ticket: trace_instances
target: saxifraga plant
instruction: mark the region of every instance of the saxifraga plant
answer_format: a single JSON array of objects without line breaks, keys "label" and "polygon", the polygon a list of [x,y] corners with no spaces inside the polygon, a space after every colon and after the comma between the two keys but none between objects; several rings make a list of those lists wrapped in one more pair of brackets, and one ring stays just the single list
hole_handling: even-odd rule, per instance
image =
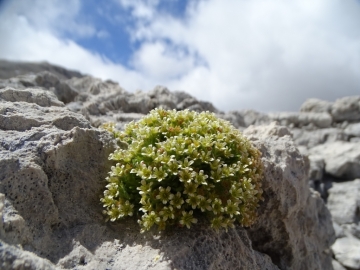
[{"label": "saxifraga plant", "polygon": [[101,202],[105,208],[104,212],[111,221],[134,215],[138,216],[142,232],[149,230],[153,225],[157,225],[159,230],[163,230],[166,226],[177,224],[188,227],[197,222],[196,218],[202,214],[207,217],[214,229],[234,227],[235,220],[239,221],[242,226],[251,226],[256,219],[256,209],[262,197],[261,181],[263,172],[260,153],[241,133],[228,122],[218,118],[212,113],[207,112],[197,113],[193,111],[170,111],[162,109],[154,109],[146,116],[137,122],[131,122],[125,126],[125,131],[116,131],[113,123],[102,126],[113,133],[118,140],[119,148],[108,158],[117,162],[111,169],[107,178],[108,183]]}]

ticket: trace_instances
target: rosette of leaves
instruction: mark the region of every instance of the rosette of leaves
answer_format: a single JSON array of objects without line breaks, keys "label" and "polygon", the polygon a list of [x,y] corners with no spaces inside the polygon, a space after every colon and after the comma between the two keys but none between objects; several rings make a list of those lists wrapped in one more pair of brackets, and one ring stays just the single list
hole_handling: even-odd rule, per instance
[{"label": "rosette of leaves", "polygon": [[119,148],[108,157],[117,163],[111,169],[107,178],[108,183],[101,201],[110,222],[129,216],[136,216],[143,232],[148,230],[155,225],[161,230],[170,225],[177,225],[189,227],[197,222],[197,218],[202,215],[206,217],[214,229],[234,227],[234,222],[238,221],[242,226],[250,226],[256,219],[256,209],[262,197],[261,181],[263,171],[260,152],[235,128],[227,121],[217,118],[214,113],[205,112],[199,113],[187,110],[181,111],[158,109],[154,109],[147,116],[136,122],[131,122],[125,126],[124,131],[115,131],[113,123],[102,126],[113,133],[119,144]]}]

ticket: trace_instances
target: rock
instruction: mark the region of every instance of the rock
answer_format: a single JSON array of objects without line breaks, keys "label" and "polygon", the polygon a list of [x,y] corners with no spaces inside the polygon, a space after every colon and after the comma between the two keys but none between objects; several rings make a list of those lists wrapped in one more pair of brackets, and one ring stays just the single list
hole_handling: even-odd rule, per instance
[{"label": "rock", "polygon": [[48,91],[37,89],[28,89],[20,90],[7,87],[3,89],[0,89],[0,100],[14,102],[19,101],[21,102],[34,103],[42,107],[46,107],[53,106],[63,107],[64,103],[59,101],[57,97],[52,93]]},{"label": "rock", "polygon": [[351,235],[359,239],[360,239],[360,214],[358,213],[357,217],[357,221],[356,223],[346,224],[342,224],[341,226],[344,232],[344,234],[349,235]]},{"label": "rock", "polygon": [[315,155],[320,156],[324,159],[325,163],[325,172],[333,176],[344,179],[351,179],[360,178],[360,144],[351,142],[335,141],[337,142],[328,143],[321,145],[316,146],[309,150],[309,156]]},{"label": "rock", "polygon": [[339,238],[337,239],[332,247],[332,250],[334,254],[337,261],[347,268],[354,269],[360,269],[360,240],[354,237],[342,237],[344,238]]},{"label": "rock", "polygon": [[344,133],[348,135],[350,137],[359,137],[360,139],[360,123],[356,123],[354,124],[350,124],[345,128]]},{"label": "rock", "polygon": [[320,180],[323,178],[323,174],[325,166],[325,163],[323,157],[314,155],[313,155],[309,157],[310,165],[309,178],[312,180]]},{"label": "rock", "polygon": [[54,264],[47,260],[37,256],[31,252],[25,251],[0,241],[0,268],[3,270],[15,270],[13,269],[20,270],[55,270],[56,268]]},{"label": "rock", "polygon": [[42,87],[46,89],[50,89],[57,96],[59,100],[65,103],[68,103],[74,101],[75,97],[79,94],[78,93],[75,89],[70,86],[65,82],[61,81],[53,74],[49,72],[45,71],[36,75],[35,79],[36,85]]},{"label": "rock", "polygon": [[[69,130],[77,126],[89,129],[90,125],[83,116],[77,115],[63,107],[42,107],[34,103],[16,102],[5,102],[0,104],[0,131],[1,133],[6,130],[15,130],[24,131],[45,125],[53,125],[60,129]],[[7,138],[11,141],[12,138]]]},{"label": "rock", "polygon": [[301,146],[305,146],[308,148],[312,148],[318,145],[331,142],[340,141],[348,141],[349,137],[342,129],[334,128],[329,128],[309,130],[297,128],[291,128],[291,132],[295,141],[297,145]]},{"label": "rock", "polygon": [[340,263],[335,260],[333,260],[332,263],[333,269],[336,270],[345,270],[347,269],[340,264]]},{"label": "rock", "polygon": [[225,120],[229,121],[232,125],[236,127],[236,128],[245,127],[245,124],[244,119],[240,112],[238,111],[229,111],[228,113],[222,114],[218,114],[217,116]]},{"label": "rock", "polygon": [[263,185],[265,201],[259,209],[259,220],[249,231],[255,249],[264,253],[269,254],[275,264],[281,269],[331,269],[331,256],[328,249],[335,239],[335,235],[331,220],[331,216],[319,194],[308,189],[308,171],[309,167],[308,160],[301,155],[292,140],[289,130],[285,127],[273,123],[267,126],[250,127],[243,132],[262,153],[265,173]]},{"label": "rock", "polygon": [[[105,223],[99,198],[106,184],[105,178],[112,164],[108,159],[108,155],[115,150],[115,141],[107,132],[91,127],[84,117],[69,110],[65,107],[40,107],[34,99],[35,103],[0,101],[0,193],[5,195],[0,197],[2,204],[0,222],[0,239],[13,250],[9,269],[13,269],[16,262],[39,269],[141,269],[331,269],[331,256],[327,251],[334,240],[334,234],[329,214],[318,194],[310,191],[307,187],[308,161],[301,156],[294,144],[288,129],[274,124],[269,126],[247,129],[246,134],[262,152],[265,169],[264,185],[264,201],[258,210],[259,216],[258,222],[250,230],[237,225],[232,229],[217,233],[210,228],[207,222],[200,221],[190,229],[176,227],[160,234],[154,231],[140,234],[136,219],[129,218],[115,223]],[[124,120],[135,119],[139,115],[128,114],[121,116]],[[0,251],[1,264],[9,258]],[[115,111],[111,117],[121,117]]]},{"label": "rock", "polygon": [[175,109],[177,106],[177,100],[176,96],[165,87],[163,86],[156,86],[154,89],[148,92],[148,96],[152,99],[155,99],[157,104],[165,109]]},{"label": "rock", "polygon": [[76,71],[69,70],[62,67],[44,62],[33,63],[29,62],[16,62],[4,60],[0,60],[0,79],[7,79],[15,77],[20,75],[31,74],[36,74],[41,72],[46,71],[50,72],[56,76],[61,80],[69,79],[74,77],[78,77],[78,78],[83,76],[82,74]]},{"label": "rock", "polygon": [[59,100],[65,103],[69,103],[79,94],[65,82],[58,79],[54,74],[45,71],[35,75],[33,74],[23,75],[13,78],[5,80],[0,80],[0,88],[10,87],[19,90],[25,89],[29,87],[42,89],[47,90],[53,92],[57,96]]},{"label": "rock", "polygon": [[360,120],[360,96],[348,96],[350,97],[346,97],[339,99],[337,99],[334,103],[332,107],[331,113],[334,120],[338,122],[343,121],[347,121],[351,122]]},{"label": "rock", "polygon": [[343,229],[342,226],[340,226],[337,222],[333,220],[333,225],[335,232],[336,238],[346,237],[345,236],[345,234]]},{"label": "rock", "polygon": [[329,189],[329,195],[327,205],[335,222],[341,225],[348,223],[360,222],[360,179],[355,179],[357,180],[341,183],[333,183],[333,187]]},{"label": "rock", "polygon": [[332,103],[330,102],[314,98],[313,98],[306,100],[302,105],[299,112],[305,112],[324,113],[330,113],[331,111]]},{"label": "rock", "polygon": [[235,127],[240,128],[248,127],[251,125],[258,125],[267,124],[271,123],[269,117],[265,114],[252,110],[234,110],[226,113],[220,113],[219,112],[218,117],[222,118],[232,123]]},{"label": "rock", "polygon": [[323,113],[305,112],[299,113],[285,112],[281,112],[279,113],[270,113],[269,116],[272,121],[279,121],[280,124],[287,126],[296,127],[301,127],[299,128],[309,125],[313,125],[319,128],[327,128],[331,126],[332,122],[332,118],[330,114],[328,113]]},{"label": "rock", "polygon": [[249,127],[251,125],[258,125],[269,124],[271,121],[267,114],[266,114],[252,110],[241,110],[243,111],[239,111],[243,118],[244,124],[245,127]]}]

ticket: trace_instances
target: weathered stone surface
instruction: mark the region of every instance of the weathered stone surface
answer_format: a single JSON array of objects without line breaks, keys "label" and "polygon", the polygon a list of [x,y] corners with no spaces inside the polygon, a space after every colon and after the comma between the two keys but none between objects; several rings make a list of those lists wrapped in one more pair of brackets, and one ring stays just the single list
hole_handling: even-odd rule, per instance
[{"label": "weathered stone surface", "polygon": [[310,165],[309,178],[312,180],[320,180],[324,177],[323,176],[325,165],[325,163],[323,157],[314,155],[313,155],[309,157]]},{"label": "weathered stone surface", "polygon": [[332,250],[335,256],[336,260],[342,264],[344,266],[350,269],[360,269],[360,240],[354,237],[348,236],[349,237],[338,238],[332,247]]},{"label": "weathered stone surface", "polygon": [[54,264],[47,260],[37,256],[31,252],[25,251],[0,241],[0,268],[3,270],[55,270],[56,268]]},{"label": "weathered stone surface", "polygon": [[43,89],[53,92],[57,96],[59,100],[65,103],[68,103],[74,100],[74,99],[79,93],[65,82],[67,81],[60,81],[58,77],[51,73],[46,71],[44,71],[37,74],[32,74],[22,75],[17,77],[4,80],[0,80],[0,88],[11,87],[19,90],[29,88],[29,87]]},{"label": "weathered stone surface", "polygon": [[327,128],[331,126],[332,122],[332,118],[330,114],[328,113],[323,113],[305,112],[301,113],[291,112],[281,112],[279,113],[270,113],[269,116],[273,121],[277,121],[281,124],[286,126],[297,127],[301,127],[299,128],[309,125],[313,125],[319,128]]},{"label": "weathered stone surface", "polygon": [[301,106],[300,108],[300,112],[306,112],[325,113],[330,113],[332,104],[331,102],[326,101],[314,98],[313,98],[306,100]]},{"label": "weathered stone surface", "polygon": [[336,100],[332,106],[331,114],[334,120],[337,121],[360,121],[360,96],[348,96],[350,97],[346,97]]},{"label": "weathered stone surface", "polygon": [[245,127],[247,127],[251,125],[258,125],[269,124],[271,121],[268,115],[263,113],[252,110],[241,110],[243,111],[239,111],[243,118],[244,123]]},{"label": "weathered stone surface", "polygon": [[17,101],[21,102],[34,103],[38,105],[43,107],[56,106],[63,107],[64,103],[59,101],[57,97],[52,93],[48,91],[39,89],[28,89],[20,90],[7,87],[3,89],[0,89],[0,100],[13,102],[17,102]]},{"label": "weathered stone surface", "polygon": [[354,124],[350,124],[345,128],[344,133],[351,137],[360,137],[360,123],[356,123]]},{"label": "weathered stone surface", "polygon": [[68,79],[75,77],[82,77],[83,75],[79,72],[70,70],[56,65],[50,64],[46,62],[17,62],[4,60],[0,60],[0,79],[7,79],[15,77],[20,75],[31,74],[36,74],[41,72],[46,71],[50,72],[58,77],[58,78],[63,80]]},{"label": "weathered stone surface", "polygon": [[270,255],[272,261],[282,269],[331,269],[331,257],[327,248],[332,244],[335,238],[334,230],[331,223],[331,216],[320,196],[319,193],[309,190],[307,182],[309,165],[307,160],[300,154],[292,140],[288,129],[273,122],[272,125],[256,127],[252,126],[243,132],[253,142],[256,147],[262,151],[265,174],[263,185],[265,201],[259,209],[260,220],[250,229],[250,233],[254,248]]},{"label": "weathered stone surface", "polygon": [[316,146],[309,150],[309,155],[315,155],[320,156],[324,159],[325,163],[325,171],[329,174],[339,178],[346,179],[354,179],[360,177],[360,144],[351,142],[335,141],[337,142],[328,143],[321,145]]},{"label": "weathered stone surface", "polygon": [[339,223],[337,224],[355,223],[360,221],[360,179],[355,179],[357,180],[341,183],[333,183],[333,187],[328,190],[329,194],[328,201],[327,205],[335,222]]},{"label": "weathered stone surface", "polygon": [[348,141],[349,137],[342,129],[335,128],[313,129],[312,130],[296,128],[291,128],[291,132],[295,141],[297,145],[302,146],[306,146],[307,148],[311,148],[324,143],[339,141]]},{"label": "weathered stone surface", "polygon": [[[35,103],[0,101],[0,190],[3,206],[1,210],[0,237],[7,245],[23,247],[12,252],[15,261],[32,252],[38,258],[30,264],[59,269],[331,269],[331,256],[325,252],[333,241],[334,235],[329,214],[317,193],[311,193],[307,187],[306,178],[309,164],[300,154],[293,143],[288,129],[277,125],[247,129],[246,134],[263,153],[265,167],[264,194],[265,200],[259,209],[259,221],[250,231],[237,226],[227,232],[221,231],[219,235],[211,229],[208,224],[201,221],[190,230],[178,228],[159,234],[153,231],[141,235],[135,218],[109,224],[104,222],[99,197],[104,188],[106,175],[111,165],[107,157],[114,149],[115,142],[108,133],[95,129],[80,115],[70,111],[65,107],[40,107],[34,99]],[[114,112],[112,116],[125,121],[138,118],[139,114],[122,114]]]},{"label": "weathered stone surface", "polygon": [[345,270],[347,269],[340,264],[340,263],[335,260],[332,261],[333,269],[336,270]]}]

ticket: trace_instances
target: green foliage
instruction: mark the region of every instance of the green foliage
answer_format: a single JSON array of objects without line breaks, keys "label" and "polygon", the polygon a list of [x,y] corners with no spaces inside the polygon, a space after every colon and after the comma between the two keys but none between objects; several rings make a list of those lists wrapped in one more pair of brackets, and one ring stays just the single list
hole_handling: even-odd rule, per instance
[{"label": "green foliage", "polygon": [[108,183],[101,202],[105,208],[104,212],[111,221],[134,215],[138,216],[142,232],[149,230],[153,225],[157,225],[159,230],[163,230],[167,226],[176,224],[190,228],[191,224],[197,222],[196,217],[203,215],[207,217],[214,229],[233,227],[236,219],[244,226],[250,226],[256,220],[256,209],[262,197],[261,180],[263,172],[260,153],[241,133],[228,122],[218,118],[212,113],[206,112],[198,113],[191,111],[169,111],[161,109],[155,109],[138,122],[131,122],[127,124],[124,131],[116,131],[113,125],[109,124],[102,126],[113,133],[119,142],[119,148],[108,158],[117,162],[111,169],[107,178]]}]

